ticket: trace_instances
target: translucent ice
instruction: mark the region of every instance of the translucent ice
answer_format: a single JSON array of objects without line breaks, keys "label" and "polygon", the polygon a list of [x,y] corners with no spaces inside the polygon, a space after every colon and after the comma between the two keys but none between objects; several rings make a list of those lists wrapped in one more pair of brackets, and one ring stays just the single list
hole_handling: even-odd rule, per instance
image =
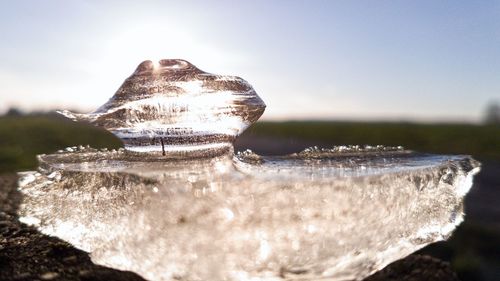
[{"label": "translucent ice", "polygon": [[455,156],[420,154],[397,148],[351,146],[328,149],[311,148],[300,153],[278,157],[260,156],[249,151],[233,155],[231,148],[213,157],[186,159],[139,154],[125,150],[105,152],[87,148],[75,148],[55,154],[39,156],[40,172],[25,172],[19,183],[25,198],[19,210],[22,221],[35,225],[44,233],[57,236],[91,253],[93,262],[125,270],[132,270],[152,280],[359,280],[395,260],[403,257],[430,243],[447,238],[463,217],[462,200],[472,183],[472,177],[479,169],[479,164],[467,156]]},{"label": "translucent ice", "polygon": [[329,149],[312,148],[287,156],[260,156],[250,151],[233,154],[232,141],[248,126],[257,120],[266,107],[249,84],[240,78],[207,74],[184,60],[162,60],[156,65],[150,61],[143,62],[106,104],[90,114],[75,114],[63,110],[65,116],[104,127],[122,139],[127,150],[103,151],[81,147],[72,147],[55,154],[39,156],[39,171],[23,173],[18,186],[24,196],[19,211],[21,221],[34,225],[44,233],[57,236],[90,253],[94,262],[121,269],[135,271],[150,280],[358,280],[429,243],[447,238],[463,218],[462,199],[472,185],[472,177],[479,169],[479,163],[466,156],[442,156],[416,153],[397,147],[372,147],[342,146]]},{"label": "translucent ice", "polygon": [[67,111],[59,112],[73,120],[84,121],[106,128],[123,140],[126,149],[137,151],[184,151],[216,149],[229,146],[239,134],[258,119],[264,111],[265,105],[248,82],[238,77],[216,75],[204,72],[185,60],[173,59],[164,59],[155,64],[151,61],[143,61],[135,71],[122,85],[111,99],[95,111],[88,114],[78,114]]}]

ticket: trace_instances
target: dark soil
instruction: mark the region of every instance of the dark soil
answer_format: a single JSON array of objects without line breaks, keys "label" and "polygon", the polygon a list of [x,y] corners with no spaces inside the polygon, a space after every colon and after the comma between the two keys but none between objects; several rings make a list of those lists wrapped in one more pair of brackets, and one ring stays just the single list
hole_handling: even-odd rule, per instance
[{"label": "dark soil", "polygon": [[411,255],[403,259],[399,260],[393,263],[365,279],[363,281],[410,281],[433,280],[454,281],[459,280],[455,272],[451,268],[449,263],[440,260],[426,255]]}]

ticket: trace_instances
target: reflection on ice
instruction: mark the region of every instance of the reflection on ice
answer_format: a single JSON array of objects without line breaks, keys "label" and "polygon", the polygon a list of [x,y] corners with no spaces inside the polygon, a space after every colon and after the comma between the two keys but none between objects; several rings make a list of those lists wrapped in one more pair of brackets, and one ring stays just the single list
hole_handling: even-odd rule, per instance
[{"label": "reflection on ice", "polygon": [[338,147],[326,150],[312,148],[300,153],[280,157],[260,156],[248,151],[233,155],[231,147],[206,157],[179,160],[175,153],[164,157],[153,154],[140,154],[129,151],[102,151],[80,147],[54,154],[39,156],[40,168],[38,172],[25,172],[19,183],[25,199],[19,210],[22,221],[36,226],[44,233],[57,236],[90,253],[94,262],[121,269],[134,271],[151,280],[258,280],[361,279],[391,262],[413,252],[429,243],[447,238],[463,217],[463,197],[472,184],[472,177],[479,169],[479,163],[466,156],[441,156],[415,153],[398,148],[372,147]]}]

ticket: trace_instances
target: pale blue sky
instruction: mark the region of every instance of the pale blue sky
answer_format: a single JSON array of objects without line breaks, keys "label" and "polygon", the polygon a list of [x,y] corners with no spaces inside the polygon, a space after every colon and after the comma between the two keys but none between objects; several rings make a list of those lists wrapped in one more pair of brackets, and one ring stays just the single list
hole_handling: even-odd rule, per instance
[{"label": "pale blue sky", "polygon": [[488,102],[500,99],[500,1],[210,1],[0,1],[0,112],[14,105],[25,110],[63,108],[91,111],[106,101],[144,59],[184,58],[208,72],[237,75],[249,81],[268,105],[263,119],[343,119],[437,121],[479,121]]}]

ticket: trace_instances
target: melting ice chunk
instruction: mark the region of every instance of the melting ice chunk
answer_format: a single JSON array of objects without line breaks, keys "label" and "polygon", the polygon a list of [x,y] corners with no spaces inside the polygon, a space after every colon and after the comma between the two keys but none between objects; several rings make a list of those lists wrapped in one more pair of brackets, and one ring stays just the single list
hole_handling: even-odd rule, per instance
[{"label": "melting ice chunk", "polygon": [[87,148],[39,157],[41,172],[24,173],[20,181],[24,200],[19,209],[21,220],[35,225],[44,233],[57,236],[90,253],[94,262],[124,270],[132,270],[152,280],[359,280],[428,244],[448,237],[463,217],[463,197],[472,184],[472,176],[479,171],[479,163],[467,156],[455,156],[420,154],[400,149],[344,147],[325,150],[309,149],[301,153],[281,157],[261,156],[248,152],[234,156],[231,151],[213,158],[178,160],[150,155],[138,157],[130,151],[102,152]]},{"label": "melting ice chunk", "polygon": [[85,121],[105,128],[123,140],[126,149],[142,152],[155,151],[185,151],[205,149],[216,149],[230,145],[244,130],[261,116],[266,106],[249,83],[238,77],[216,75],[204,72],[185,60],[173,59],[164,59],[155,64],[151,61],[143,61],[135,71],[122,85],[111,99],[95,111],[88,114],[78,114],[60,110],[60,113],[74,120]]}]

